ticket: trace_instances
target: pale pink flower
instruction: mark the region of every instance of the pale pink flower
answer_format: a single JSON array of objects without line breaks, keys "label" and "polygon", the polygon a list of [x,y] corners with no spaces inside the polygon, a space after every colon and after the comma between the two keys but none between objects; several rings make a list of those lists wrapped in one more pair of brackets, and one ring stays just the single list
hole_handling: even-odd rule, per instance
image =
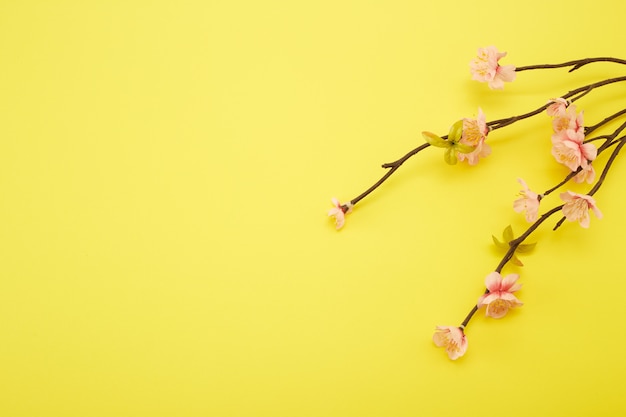
[{"label": "pale pink flower", "polygon": [[502,66],[497,62],[506,55],[506,52],[499,52],[495,46],[488,46],[487,48],[478,48],[478,55],[470,64],[470,70],[472,75],[472,79],[481,82],[487,82],[491,89],[503,89],[505,82],[511,82],[516,78],[515,66],[511,65]]},{"label": "pale pink flower", "polygon": [[334,207],[328,211],[328,216],[334,217],[335,221],[336,229],[339,230],[344,225],[345,221],[345,215],[351,212],[353,205],[349,202],[344,205],[341,204],[336,198],[332,198],[332,202]]},{"label": "pale pink flower", "polygon": [[546,109],[548,116],[555,116],[558,114],[565,112],[566,108],[570,105],[569,101],[560,97],[549,101],[550,105]]},{"label": "pale pink flower", "polygon": [[522,185],[523,189],[519,192],[520,197],[514,201],[513,206],[514,211],[518,213],[525,212],[525,217],[527,222],[532,223],[536,221],[538,216],[538,212],[540,201],[539,195],[528,188],[528,187],[524,180],[518,177],[518,182]]},{"label": "pale pink flower", "polygon": [[491,149],[489,145],[485,143],[487,136],[489,132],[489,128],[486,123],[486,118],[481,108],[479,108],[477,118],[475,119],[464,118],[463,121],[462,135],[459,141],[462,144],[475,147],[474,151],[467,153],[463,153],[459,152],[457,156],[459,161],[466,161],[471,165],[476,165],[480,158],[484,158],[491,154]]},{"label": "pale pink flower", "polygon": [[584,137],[584,117],[582,111],[578,113],[576,111],[576,106],[572,104],[566,108],[554,114],[552,122],[554,132],[557,133],[567,130],[572,130],[580,133]]},{"label": "pale pink flower", "polygon": [[581,183],[586,181],[589,184],[593,183],[596,174],[594,169],[591,163],[589,163],[586,167],[582,169],[579,173],[574,176],[573,180],[577,183]]},{"label": "pale pink flower", "polygon": [[565,165],[573,171],[577,170],[579,166],[586,170],[588,162],[595,160],[597,153],[597,148],[591,143],[583,143],[581,133],[571,129],[569,129],[553,134],[552,139],[553,146],[552,149],[552,154],[558,162]]},{"label": "pale pink flower", "polygon": [[463,327],[443,326],[436,326],[436,331],[433,336],[433,341],[437,347],[445,347],[448,355],[451,360],[455,360],[465,354],[468,344],[467,339],[463,331]]},{"label": "pale pink flower", "polygon": [[517,291],[521,288],[521,284],[516,283],[520,276],[517,274],[510,274],[503,278],[498,272],[492,272],[486,276],[485,282],[488,292],[482,295],[478,300],[477,307],[486,306],[486,315],[495,318],[501,318],[507,313],[509,309],[523,305],[523,303],[518,300],[513,293]]},{"label": "pale pink flower", "polygon": [[579,194],[571,191],[568,191],[560,194],[560,198],[565,202],[562,209],[564,215],[568,221],[577,221],[584,228],[588,228],[590,223],[589,210],[592,210],[598,219],[602,219],[602,214],[598,207],[596,206],[595,201],[591,196]]}]

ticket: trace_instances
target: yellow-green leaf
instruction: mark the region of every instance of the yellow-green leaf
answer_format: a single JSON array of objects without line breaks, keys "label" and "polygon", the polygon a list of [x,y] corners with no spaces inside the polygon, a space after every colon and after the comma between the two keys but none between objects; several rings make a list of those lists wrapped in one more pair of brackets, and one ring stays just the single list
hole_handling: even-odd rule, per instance
[{"label": "yellow-green leaf", "polygon": [[508,243],[513,240],[515,239],[511,224],[510,225],[506,227],[503,232],[503,236],[504,240]]},{"label": "yellow-green leaf", "polygon": [[516,257],[518,256],[513,255],[511,259],[511,262],[516,265],[522,267],[524,266],[522,262]]},{"label": "yellow-green leaf", "polygon": [[506,251],[507,249],[508,251],[509,245],[506,243],[500,242],[493,234],[492,236],[492,240],[493,238],[494,243],[498,248]]},{"label": "yellow-green leaf", "polygon": [[448,147],[444,152],[444,158],[445,162],[451,165],[455,165],[457,163],[457,159],[456,152],[454,148],[455,147]]},{"label": "yellow-green leaf", "polygon": [[536,244],[536,242],[532,242],[534,243],[522,244],[521,244],[517,247],[516,251],[520,252],[521,253],[527,253],[531,251],[535,248]]},{"label": "yellow-green leaf", "polygon": [[425,131],[422,134],[426,142],[433,146],[446,148],[451,146],[451,144],[447,141],[433,133]]},{"label": "yellow-green leaf", "polygon": [[450,130],[448,136],[448,140],[455,142],[457,142],[461,139],[462,135],[463,125],[463,120],[459,120],[453,124],[450,128]]},{"label": "yellow-green leaf", "polygon": [[469,153],[475,150],[477,148],[475,147],[459,143],[456,143],[454,146],[457,151],[464,154]]}]

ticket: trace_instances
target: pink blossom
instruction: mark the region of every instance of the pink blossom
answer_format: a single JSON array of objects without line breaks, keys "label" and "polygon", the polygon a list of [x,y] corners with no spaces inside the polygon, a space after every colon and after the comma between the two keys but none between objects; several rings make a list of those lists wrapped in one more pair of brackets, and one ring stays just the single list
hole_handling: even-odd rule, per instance
[{"label": "pink blossom", "polygon": [[332,202],[334,207],[328,211],[328,216],[334,217],[335,221],[336,229],[339,230],[344,225],[345,221],[345,215],[351,212],[353,205],[349,202],[343,205],[335,198],[332,198]]},{"label": "pink blossom", "polygon": [[495,46],[488,46],[487,48],[478,48],[478,55],[470,64],[470,70],[472,75],[472,79],[481,82],[487,82],[491,89],[503,89],[505,82],[511,82],[516,78],[515,66],[511,65],[502,66],[497,62],[506,55],[506,52],[499,52]]},{"label": "pink blossom", "polygon": [[459,152],[457,156],[460,161],[466,161],[471,165],[476,165],[480,158],[488,157],[491,153],[491,149],[489,145],[485,143],[487,136],[489,132],[489,128],[486,123],[486,118],[481,108],[479,108],[477,118],[475,119],[464,118],[463,121],[462,135],[459,142],[465,145],[475,147],[474,151],[467,153],[463,153]]},{"label": "pink blossom", "polygon": [[433,336],[433,341],[437,347],[445,347],[448,355],[451,360],[455,360],[465,354],[468,344],[466,336],[463,331],[463,327],[443,326],[437,326],[436,331]]},{"label": "pink blossom", "polygon": [[578,113],[576,111],[576,106],[572,104],[561,111],[557,111],[554,115],[552,122],[554,132],[557,133],[567,130],[572,130],[580,134],[584,137],[584,119],[582,111]]},{"label": "pink blossom", "polygon": [[564,113],[566,109],[571,103],[567,100],[560,97],[555,99],[552,99],[548,102],[550,103],[546,110],[549,116],[555,116],[558,114]]},{"label": "pink blossom", "polygon": [[513,204],[513,209],[518,213],[525,212],[525,217],[527,222],[531,223],[536,221],[538,216],[538,212],[540,201],[539,195],[531,190],[529,189],[527,185],[523,179],[519,178],[518,181],[523,187],[519,194],[520,198],[516,199]]},{"label": "pink blossom", "polygon": [[552,154],[558,162],[565,165],[573,171],[577,170],[579,166],[586,170],[589,161],[593,161],[597,155],[597,148],[591,143],[583,143],[583,137],[580,130],[576,131],[572,129],[567,129],[552,135],[552,141],[553,145],[552,150]]},{"label": "pink blossom", "polygon": [[593,183],[593,182],[595,178],[595,171],[591,163],[590,163],[584,168],[582,168],[580,172],[574,176],[573,180],[577,183],[581,183],[586,181],[589,184]]},{"label": "pink blossom", "polygon": [[515,282],[519,279],[519,274],[510,274],[503,278],[498,272],[493,272],[486,276],[485,282],[488,292],[482,295],[478,300],[477,307],[486,306],[486,315],[495,318],[500,318],[507,314],[509,309],[523,305],[523,303],[518,300],[513,293],[520,289],[522,285]]},{"label": "pink blossom", "polygon": [[571,191],[568,191],[560,194],[560,198],[565,202],[562,209],[564,215],[568,221],[577,221],[584,228],[588,228],[590,223],[589,209],[593,211],[598,220],[602,218],[602,214],[598,207],[596,206],[595,201],[591,196],[579,194]]}]

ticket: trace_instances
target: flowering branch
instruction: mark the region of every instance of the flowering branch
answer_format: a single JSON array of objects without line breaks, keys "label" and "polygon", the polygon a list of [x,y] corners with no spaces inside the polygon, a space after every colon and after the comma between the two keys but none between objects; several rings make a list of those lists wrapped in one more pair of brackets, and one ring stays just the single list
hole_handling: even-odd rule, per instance
[{"label": "flowering branch", "polygon": [[[521,235],[517,238],[509,242],[510,247],[494,271],[500,273],[506,264],[510,261],[514,254],[516,249],[546,220],[554,214],[563,209],[564,204],[551,208],[547,213],[545,213],[536,221]],[[602,184],[610,168],[622,147],[626,144],[626,136],[623,136],[613,144],[617,143],[616,149],[614,150],[601,174],[600,178],[596,184],[587,195],[591,196],[596,193]],[[464,329],[478,309],[478,305],[475,305],[470,311],[460,326]],[[564,216],[553,230],[555,230],[565,220]],[[485,294],[489,293],[489,289],[485,289]]]},{"label": "flowering branch", "polygon": [[[485,277],[485,289],[459,326],[437,326],[432,340],[438,347],[444,347],[450,359],[454,360],[464,355],[468,345],[465,329],[474,315],[484,306],[486,316],[498,319],[504,317],[509,310],[524,305],[514,294],[521,288],[518,273],[502,276],[502,272],[509,262],[523,267],[515,252],[526,253],[534,248],[535,243],[525,243],[531,234],[556,213],[562,213],[562,217],[552,229],[557,230],[565,220],[576,222],[585,229],[590,226],[590,212],[594,213],[596,218],[601,219],[602,215],[593,197],[602,186],[621,150],[626,144],[626,121],[622,122],[612,133],[588,137],[594,132],[611,122],[626,116],[626,108],[609,115],[595,124],[585,126],[582,111],[578,111],[574,103],[597,88],[626,81],[626,75],[604,79],[572,90],[531,111],[519,115],[487,122],[480,107],[476,119],[461,119],[452,125],[448,134],[442,137],[430,132],[422,132],[425,143],[413,149],[397,160],[381,165],[387,171],[384,176],[362,193],[344,205],[333,199],[334,206],[328,214],[335,218],[337,229],[344,224],[345,216],[360,201],[379,187],[410,158],[429,147],[443,148],[445,162],[452,165],[460,161],[473,165],[490,154],[491,148],[485,143],[488,133],[544,112],[552,118],[551,154],[557,162],[568,168],[568,172],[563,179],[542,194],[538,194],[531,190],[523,179],[517,179],[523,187],[513,205],[514,211],[524,214],[530,225],[519,237],[515,238],[511,225],[504,229],[502,242],[493,235],[494,244],[505,252],[494,270]],[[500,65],[499,60],[507,55],[494,47],[479,48],[477,57],[470,64],[473,79],[487,83],[491,89],[503,89],[504,83],[514,81],[517,72],[529,70],[571,67],[570,72],[592,63],[608,62],[626,65],[626,60],[607,57],[581,59],[557,64],[534,65],[515,68],[511,65]],[[567,190],[558,194],[562,201],[539,216],[539,204],[549,195],[571,182],[594,184],[586,195]],[[594,166],[597,156],[609,149],[613,149],[597,181]]]},{"label": "flowering branch", "polygon": [[[431,146],[431,143],[427,142],[413,149],[400,158],[394,161],[382,164],[381,167],[388,170],[380,179],[367,189],[356,197],[352,199],[347,203],[339,205],[343,214],[347,214],[355,205],[379,187],[405,163],[405,162],[425,149]],[[573,102],[597,88],[615,83],[626,81],[626,76],[621,76],[607,79],[578,88],[570,91],[561,96],[562,99]],[[547,103],[529,112],[518,115],[486,122],[487,132],[503,128],[514,123],[531,117],[541,113],[549,107],[551,103]],[[600,122],[596,125],[587,128],[587,132],[590,132],[618,117],[626,113],[626,108]],[[448,140],[448,134],[439,139]],[[338,229],[342,227],[344,223],[342,220],[341,225]],[[338,213],[335,209],[332,213]],[[462,119],[467,121],[469,119]]]},{"label": "flowering branch", "polygon": [[[608,79],[594,83],[572,90],[560,97],[571,102],[578,100],[596,88],[619,82],[626,81],[626,76],[622,76]],[[548,103],[532,111],[516,116],[496,120],[486,123],[492,130],[499,129],[512,124],[518,121],[534,116],[543,112],[549,107],[550,103]]]}]

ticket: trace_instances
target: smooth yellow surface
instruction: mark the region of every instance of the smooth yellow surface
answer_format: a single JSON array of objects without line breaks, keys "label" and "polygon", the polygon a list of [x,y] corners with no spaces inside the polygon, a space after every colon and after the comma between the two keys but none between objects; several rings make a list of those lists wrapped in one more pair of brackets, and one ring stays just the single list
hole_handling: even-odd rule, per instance
[{"label": "smooth yellow surface", "polygon": [[[527,1],[523,3],[384,1],[3,1],[0,5],[0,415],[5,417],[102,416],[328,417],[501,415],[516,416],[616,416],[626,414],[624,345],[626,341],[623,267],[626,200],[623,191],[626,161],[619,159],[596,198],[605,219],[592,218],[589,231],[568,222],[554,234],[550,220],[530,239],[539,242],[533,255],[522,256],[525,268],[507,266],[505,273],[521,273],[523,307],[498,322],[479,313],[468,326],[469,351],[454,363],[430,341],[435,325],[458,325],[483,290],[483,279],[500,261],[490,239],[510,223],[519,234],[527,225],[511,208],[522,176],[537,190],[547,188],[565,174],[550,156],[549,120],[544,114],[489,136],[494,154],[474,168],[444,165],[441,152],[431,149],[409,161],[386,185],[359,204],[339,233],[326,216],[331,197],[352,199],[385,173],[380,167],[421,143],[422,129],[444,134],[455,119],[474,116],[481,105],[489,120],[525,112],[579,85],[624,73],[624,67],[604,63],[575,72],[522,73],[500,93],[470,80],[468,65],[478,47],[493,44],[510,53],[502,63],[524,65],[606,55],[624,58],[624,2]],[[590,123],[624,107],[624,84],[591,94],[579,103]]]}]

